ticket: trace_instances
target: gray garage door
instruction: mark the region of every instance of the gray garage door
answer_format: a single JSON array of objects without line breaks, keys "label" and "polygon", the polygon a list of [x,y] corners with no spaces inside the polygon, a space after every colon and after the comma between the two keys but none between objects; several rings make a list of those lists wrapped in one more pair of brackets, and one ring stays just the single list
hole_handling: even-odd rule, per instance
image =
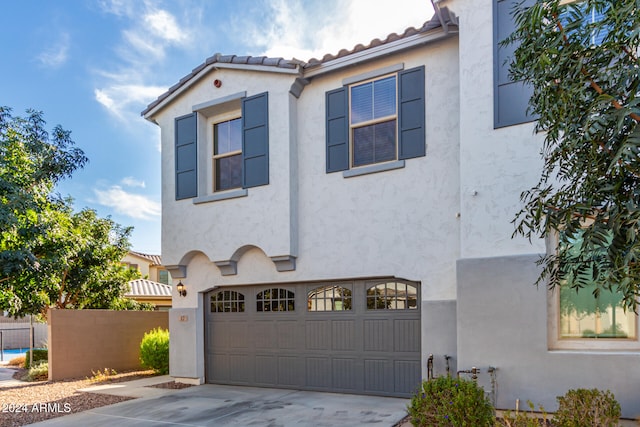
[{"label": "gray garage door", "polygon": [[258,386],[406,397],[410,396],[419,385],[421,379],[420,358],[420,332],[419,285],[413,282],[390,280],[248,286],[219,288],[207,294],[206,325],[206,374],[208,383]]}]

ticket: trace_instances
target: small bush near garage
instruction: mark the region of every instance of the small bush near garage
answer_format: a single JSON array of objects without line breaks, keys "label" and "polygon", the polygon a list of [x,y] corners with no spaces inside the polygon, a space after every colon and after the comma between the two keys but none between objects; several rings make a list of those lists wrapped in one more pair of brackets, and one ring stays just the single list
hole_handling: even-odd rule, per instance
[{"label": "small bush near garage", "polygon": [[554,425],[558,427],[610,427],[617,426],[621,415],[621,406],[616,400],[614,396],[609,390],[603,391],[596,389],[571,389],[563,396],[556,397],[559,405],[553,420]]},{"label": "small bush near garage", "polygon": [[463,426],[486,427],[495,425],[495,418],[494,409],[482,388],[474,381],[461,378],[454,378],[447,376],[423,382],[420,390],[412,399],[408,409],[412,425],[418,427],[458,427]]},{"label": "small bush near garage", "polygon": [[45,359],[37,362],[34,361],[33,366],[29,368],[28,372],[24,378],[24,380],[29,381],[48,381],[48,363]]},{"label": "small bush near garage", "polygon": [[[33,349],[33,366],[38,365],[40,361],[48,362],[48,349]],[[24,366],[26,369],[30,369],[30,354],[31,350],[28,350],[25,355],[25,361]]]},{"label": "small bush near garage", "polygon": [[163,375],[169,373],[169,331],[166,329],[156,328],[144,334],[140,347],[140,360],[143,367],[154,370],[157,373]]}]

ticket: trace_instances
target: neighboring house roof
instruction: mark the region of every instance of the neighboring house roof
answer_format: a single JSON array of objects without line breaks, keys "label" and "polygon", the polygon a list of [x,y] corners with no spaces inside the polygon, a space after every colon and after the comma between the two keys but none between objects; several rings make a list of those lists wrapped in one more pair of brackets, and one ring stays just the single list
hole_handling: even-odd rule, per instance
[{"label": "neighboring house roof", "polygon": [[172,287],[168,285],[144,279],[138,279],[128,282],[129,290],[125,295],[127,297],[171,297],[172,293]]},{"label": "neighboring house roof", "polygon": [[146,254],[133,251],[128,252],[132,255],[149,260],[150,262],[151,260],[152,265],[162,265],[162,263],[161,256],[159,255]]},{"label": "neighboring house roof", "polygon": [[272,58],[264,56],[243,56],[215,54],[207,59],[165,92],[143,110],[140,115],[145,116],[186,85],[192,83],[201,72],[209,67],[253,69],[259,68],[296,74],[304,79],[306,70],[311,71],[326,63],[352,55],[406,40],[414,36],[423,34],[439,28],[447,35],[450,33],[455,34],[458,29],[458,18],[445,7],[440,8],[436,6],[434,15],[419,28],[409,27],[401,34],[391,33],[384,40],[374,39],[366,45],[358,44],[352,50],[342,49],[336,54],[326,54],[320,59],[313,58],[306,62],[295,59],[288,60],[281,58]]}]

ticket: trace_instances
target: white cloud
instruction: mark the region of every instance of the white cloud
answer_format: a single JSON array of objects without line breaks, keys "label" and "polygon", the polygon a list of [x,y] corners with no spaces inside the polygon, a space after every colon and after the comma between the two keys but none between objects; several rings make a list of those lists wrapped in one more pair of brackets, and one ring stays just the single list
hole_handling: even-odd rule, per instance
[{"label": "white cloud", "polygon": [[68,33],[62,32],[58,40],[38,55],[37,58],[41,65],[46,67],[57,68],[63,65],[67,61],[70,42],[70,37]]},{"label": "white cloud", "polygon": [[129,0],[99,0],[99,6],[107,13],[113,14],[120,17],[127,16],[132,16],[133,14],[134,3]]},{"label": "white cloud", "polygon": [[96,70],[95,73],[99,78],[94,91],[95,99],[115,117],[124,122],[131,122],[133,117],[138,118],[141,110],[167,89],[149,83],[158,76],[158,69],[164,68],[168,48],[176,46],[180,47],[187,46],[191,38],[191,28],[187,25],[182,25],[175,16],[152,1],[134,2],[119,0],[104,0],[99,4],[104,12],[115,15],[124,20],[125,26],[121,32],[121,43],[114,48],[120,63],[109,70]]},{"label": "white cloud", "polygon": [[133,177],[126,177],[121,180],[122,184],[129,187],[136,187],[145,188],[146,186],[145,182],[142,180],[138,180]]},{"label": "white cloud", "polygon": [[179,27],[174,16],[163,10],[157,10],[149,13],[144,16],[144,21],[148,26],[147,28],[158,38],[166,40],[170,42],[181,43],[185,42],[188,38],[188,33]]},{"label": "white cloud", "polygon": [[126,43],[118,49],[120,56],[132,63],[136,63],[142,58],[150,62],[155,62],[164,59],[165,55],[165,46],[156,42],[152,39],[136,30],[126,30],[122,32]]},{"label": "white cloud", "polygon": [[105,190],[93,189],[97,199],[97,203],[104,206],[112,208],[115,212],[132,218],[144,220],[152,220],[161,215],[161,207],[159,203],[146,196],[139,194],[130,193],[124,190],[119,185],[115,185]]},{"label": "white cloud", "polygon": [[137,116],[144,105],[153,100],[166,91],[166,87],[135,85],[136,84],[122,85],[113,84],[102,89],[94,89],[94,95],[96,100],[105,107],[108,111],[121,120],[126,121],[129,113],[133,113]]},{"label": "white cloud", "polygon": [[262,25],[253,25],[254,31],[249,32],[245,42],[263,49],[263,55],[308,60],[313,57],[320,58],[328,53],[336,54],[342,49],[351,49],[357,44],[367,44],[375,38],[384,39],[392,32],[402,34],[407,27],[419,27],[433,15],[432,5],[426,0],[336,0],[332,3],[324,2],[321,6],[309,7],[309,3],[298,0],[280,0],[276,2],[266,2],[273,25],[269,27]]}]

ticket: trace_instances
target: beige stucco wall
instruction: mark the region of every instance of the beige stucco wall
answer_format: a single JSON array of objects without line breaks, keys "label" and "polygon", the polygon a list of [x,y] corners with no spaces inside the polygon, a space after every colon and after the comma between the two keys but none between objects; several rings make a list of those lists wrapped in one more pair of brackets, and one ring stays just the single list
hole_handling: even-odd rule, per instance
[{"label": "beige stucco wall", "polygon": [[144,334],[157,327],[168,329],[168,312],[92,310],[49,310],[48,315],[49,339],[49,380],[55,380],[91,376],[92,372],[106,368],[114,369],[118,372],[140,368],[139,347]]},{"label": "beige stucco wall", "polygon": [[142,278],[147,277],[151,280],[157,281],[157,277],[151,277],[150,272],[151,272],[150,268],[151,262],[148,260],[128,253],[122,260],[123,263],[138,265],[137,266]]}]

